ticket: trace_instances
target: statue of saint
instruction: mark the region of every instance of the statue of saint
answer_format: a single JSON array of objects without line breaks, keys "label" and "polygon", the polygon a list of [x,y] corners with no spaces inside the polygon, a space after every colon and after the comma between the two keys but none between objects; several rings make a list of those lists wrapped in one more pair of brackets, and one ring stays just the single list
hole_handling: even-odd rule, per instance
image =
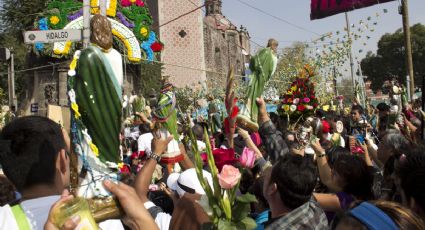
[{"label": "statue of saint", "polygon": [[106,179],[118,181],[118,176],[120,157],[119,151],[120,147],[120,142],[119,138],[122,124],[122,85],[123,81],[122,60],[121,54],[112,48],[113,39],[111,23],[106,16],[94,15],[90,22],[91,33],[90,38],[91,44],[80,52],[76,51],[71,69],[75,66],[75,73],[70,71],[69,85],[70,89],[69,94],[72,109],[71,124],[71,134],[74,153],[79,156],[78,169],[82,179],[78,182],[76,195],[88,199],[94,214],[99,210],[103,210],[94,216],[96,220],[115,217],[118,209],[111,195],[102,185],[102,181]]},{"label": "statue of saint", "polygon": [[112,27],[110,22],[107,17],[98,14],[93,16],[90,22],[91,35],[90,36],[91,45],[82,51],[77,63],[77,75],[74,79],[73,83],[73,88],[76,94],[76,100],[79,107],[82,121],[92,139],[93,144],[97,146],[99,154],[99,159],[103,162],[119,163],[119,135],[121,128],[121,122],[122,106],[121,102],[122,92],[123,75],[122,58],[120,53],[112,48]]},{"label": "statue of saint", "polygon": [[277,63],[277,55],[278,41],[274,39],[269,39],[267,47],[259,51],[255,56],[251,58],[250,67],[252,74],[248,77],[250,77],[250,81],[247,94],[245,100],[245,107],[241,111],[237,118],[237,122],[238,126],[251,131],[257,131],[258,129],[257,119],[258,115],[258,108],[256,102],[256,98],[261,97],[264,90],[265,85],[270,79],[273,75],[276,69]]}]

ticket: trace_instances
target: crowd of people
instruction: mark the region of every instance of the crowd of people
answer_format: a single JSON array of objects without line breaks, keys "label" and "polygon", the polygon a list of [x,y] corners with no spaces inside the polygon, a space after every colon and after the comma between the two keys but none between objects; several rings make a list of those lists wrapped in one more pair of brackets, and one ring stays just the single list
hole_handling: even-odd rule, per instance
[{"label": "crowd of people", "polygon": [[[425,147],[421,139],[423,121],[421,111],[407,106],[397,121],[392,123],[389,104],[381,103],[375,108],[369,105],[365,108],[354,102],[348,114],[343,112],[316,110],[314,117],[307,119],[292,130],[288,130],[288,122],[285,118],[266,112],[266,103],[259,97],[256,102],[259,108],[258,120],[259,132],[251,132],[238,127],[233,137],[234,148],[229,150],[229,141],[222,127],[210,133],[209,139],[215,152],[229,152],[233,155],[228,158],[215,160],[220,170],[223,162],[239,166],[244,151],[253,151],[255,156],[249,169],[243,171],[237,194],[252,193],[258,201],[252,203],[250,215],[257,223],[256,229],[425,229]],[[141,121],[136,135],[123,135],[122,159],[125,165],[119,183],[104,180],[104,187],[118,199],[125,214],[119,219],[101,222],[98,227],[105,229],[202,229],[211,222],[209,215],[199,204],[202,195],[206,194],[198,179],[195,168],[194,154],[205,151],[207,141],[204,130],[211,130],[208,122],[187,116],[179,125],[180,142],[178,147],[185,158],[177,164],[172,166],[161,163],[160,156],[165,152],[172,137],[165,138],[153,130],[153,119],[140,113]],[[4,173],[0,178],[0,229],[74,229],[80,221],[79,215],[69,218],[63,226],[55,226],[52,210],[58,205],[72,198],[67,189],[70,184],[70,139],[68,134],[57,124],[46,118],[33,116],[15,119],[2,129],[0,135],[0,160]],[[203,176],[212,184],[210,169],[205,162]],[[196,139],[196,145],[199,151],[193,151],[193,139],[188,138],[191,132]],[[313,127],[306,137],[301,132],[304,127]]]}]

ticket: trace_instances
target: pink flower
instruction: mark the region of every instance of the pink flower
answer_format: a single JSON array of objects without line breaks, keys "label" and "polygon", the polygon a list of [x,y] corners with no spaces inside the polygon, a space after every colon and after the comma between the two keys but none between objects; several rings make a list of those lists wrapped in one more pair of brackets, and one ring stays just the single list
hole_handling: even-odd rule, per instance
[{"label": "pink flower", "polygon": [[293,105],[294,103],[295,105],[299,103],[300,99],[299,98],[295,98],[293,101]]},{"label": "pink flower", "polygon": [[310,102],[310,98],[306,97],[302,100],[306,103],[309,103]]},{"label": "pink flower", "polygon": [[217,175],[218,177],[219,182],[220,186],[224,189],[231,189],[238,184],[239,181],[241,177],[241,175],[240,171],[236,168],[230,165],[224,165],[222,170],[220,174]]},{"label": "pink flower", "polygon": [[308,110],[313,110],[314,109],[313,106],[307,105],[306,108]]},{"label": "pink flower", "polygon": [[247,168],[253,168],[254,164],[256,159],[255,152],[249,148],[245,147],[243,150],[242,155],[241,155],[239,160],[242,166],[242,167]]}]

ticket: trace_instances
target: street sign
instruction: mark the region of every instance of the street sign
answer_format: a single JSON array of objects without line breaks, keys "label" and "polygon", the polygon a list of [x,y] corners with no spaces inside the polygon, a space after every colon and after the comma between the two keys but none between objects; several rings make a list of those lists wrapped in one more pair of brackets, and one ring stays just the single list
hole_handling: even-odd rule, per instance
[{"label": "street sign", "polygon": [[7,48],[0,48],[0,61],[6,61],[10,59],[10,50]]},{"label": "street sign", "polygon": [[52,30],[30,31],[26,31],[24,34],[24,41],[26,44],[41,43],[50,43],[68,41],[81,41],[82,39],[82,30],[76,29],[68,29],[64,30]]},{"label": "street sign", "polygon": [[37,113],[39,109],[39,107],[38,103],[32,103],[31,106],[31,112],[33,113]]}]

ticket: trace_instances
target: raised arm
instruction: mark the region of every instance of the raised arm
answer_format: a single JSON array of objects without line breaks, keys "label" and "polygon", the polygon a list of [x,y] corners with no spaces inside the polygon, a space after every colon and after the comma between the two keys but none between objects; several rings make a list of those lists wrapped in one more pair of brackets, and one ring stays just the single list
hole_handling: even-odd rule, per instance
[{"label": "raised arm", "polygon": [[152,152],[148,159],[142,168],[138,173],[136,177],[135,184],[135,188],[137,193],[140,198],[144,203],[149,201],[147,196],[153,173],[158,162],[157,161],[166,150],[168,143],[174,138],[171,136],[166,139],[162,138],[154,137],[152,141]]},{"label": "raised arm", "polygon": [[259,109],[258,120],[259,127],[259,132],[262,138],[263,143],[272,163],[273,163],[280,157],[288,153],[289,153],[289,149],[280,132],[278,132],[276,128],[270,119],[267,113],[266,108],[266,104],[262,98],[257,98],[257,104]]},{"label": "raised arm", "polygon": [[337,186],[333,184],[332,179],[332,174],[331,169],[327,161],[325,150],[320,146],[319,140],[315,140],[317,141],[311,143],[311,145],[315,152],[316,156],[317,165],[319,173],[320,179],[322,182],[324,184],[330,189],[334,191],[337,190]]}]

